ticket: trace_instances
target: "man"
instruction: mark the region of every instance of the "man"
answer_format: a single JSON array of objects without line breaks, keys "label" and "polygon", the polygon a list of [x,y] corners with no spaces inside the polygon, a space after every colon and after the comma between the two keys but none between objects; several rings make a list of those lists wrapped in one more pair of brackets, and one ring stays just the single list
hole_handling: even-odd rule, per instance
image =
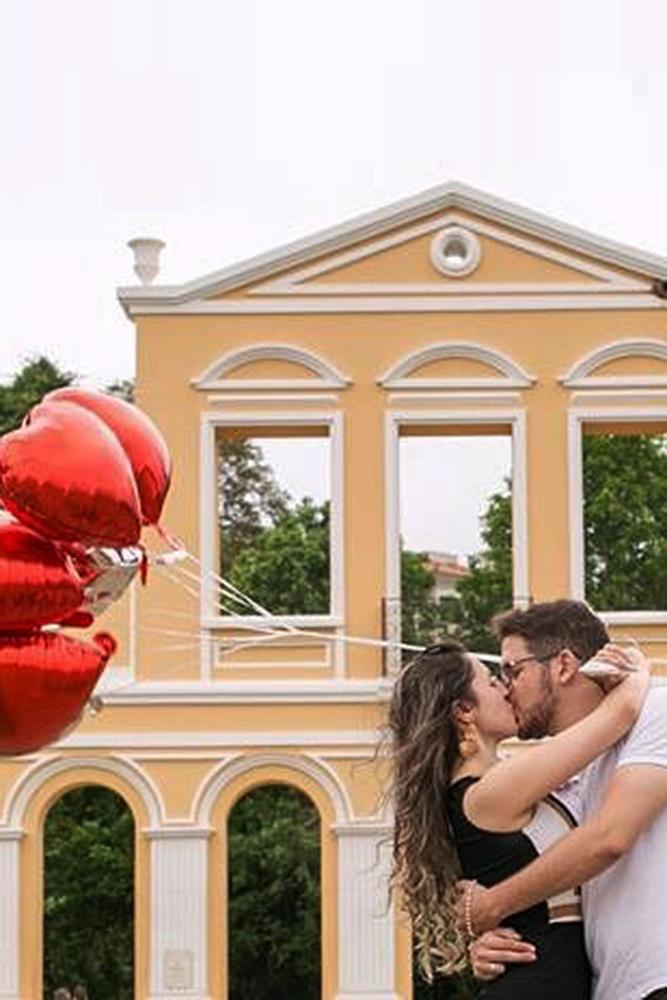
[{"label": "man", "polygon": [[[478,932],[498,927],[506,916],[581,884],[587,950],[593,967],[595,1000],[656,1000],[667,997],[667,773],[667,688],[651,688],[637,723],[625,738],[595,760],[582,774],[579,782],[580,826],[519,873],[490,889],[476,888],[472,897],[472,927]],[[579,667],[609,640],[603,624],[582,602],[559,600],[500,615],[494,624],[501,643],[502,665],[521,738],[539,738],[562,731],[591,712],[605,695],[599,685],[579,672]],[[476,975],[488,979],[503,971],[506,962],[533,960],[530,946],[503,929],[481,937],[472,950]]]}]

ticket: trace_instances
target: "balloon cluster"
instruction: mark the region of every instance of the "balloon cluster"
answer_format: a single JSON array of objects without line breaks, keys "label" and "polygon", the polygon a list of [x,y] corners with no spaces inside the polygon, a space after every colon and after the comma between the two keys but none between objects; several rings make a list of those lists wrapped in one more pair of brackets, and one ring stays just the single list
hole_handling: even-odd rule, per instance
[{"label": "balloon cluster", "polygon": [[0,754],[21,754],[53,742],[76,723],[117,643],[109,633],[99,633],[88,643],[60,633],[61,626],[89,627],[96,616],[121,594],[145,561],[139,543],[142,525],[158,523],[170,481],[171,461],[164,439],[152,422],[139,409],[113,396],[68,386],[50,393],[25,418],[22,427],[0,438],[0,563]]}]

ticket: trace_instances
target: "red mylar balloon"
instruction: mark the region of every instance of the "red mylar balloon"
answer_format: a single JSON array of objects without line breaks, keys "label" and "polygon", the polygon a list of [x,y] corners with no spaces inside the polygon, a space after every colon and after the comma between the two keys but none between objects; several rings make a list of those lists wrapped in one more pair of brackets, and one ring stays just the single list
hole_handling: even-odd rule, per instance
[{"label": "red mylar balloon", "polygon": [[63,402],[39,405],[30,411],[22,427],[0,439],[0,497],[6,506],[19,520],[48,537],[91,545],[123,546],[136,544],[141,530],[141,518],[138,495],[130,462],[116,436],[99,418],[82,407]]},{"label": "red mylar balloon", "polygon": [[79,717],[116,645],[114,638],[105,633],[96,635],[91,644],[70,638],[62,634],[37,632],[29,634],[0,635],[0,754],[11,755],[31,752],[57,740]]},{"label": "red mylar balloon", "polygon": [[44,624],[59,622],[69,617],[79,608],[84,598],[83,587],[71,561],[59,546],[2,512],[0,520],[0,631],[34,629]]},{"label": "red mylar balloon", "polygon": [[65,387],[53,391],[45,396],[45,401],[65,401],[77,404],[95,413],[116,435],[123,446],[133,468],[140,499],[142,513],[146,524],[157,524],[170,483],[171,471],[171,459],[165,440],[155,424],[137,407],[117,397],[74,387]]}]

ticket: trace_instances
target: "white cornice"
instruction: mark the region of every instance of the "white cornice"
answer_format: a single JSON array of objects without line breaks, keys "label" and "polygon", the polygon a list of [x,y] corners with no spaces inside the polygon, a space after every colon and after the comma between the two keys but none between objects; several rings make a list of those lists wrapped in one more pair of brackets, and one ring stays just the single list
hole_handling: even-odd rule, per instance
[{"label": "white cornice", "polygon": [[215,704],[340,703],[375,703],[385,700],[389,696],[390,685],[386,680],[372,681],[325,680],[321,681],[243,681],[205,682],[201,681],[185,682],[138,682],[131,687],[103,693],[103,700],[106,705]]},{"label": "white cornice", "polygon": [[528,209],[456,182],[450,182],[278,248],[180,285],[150,287],[136,286],[118,288],[118,298],[129,315],[153,311],[157,306],[173,308],[201,298],[220,294],[330,253],[448,208],[458,208],[611,264],[654,278],[667,279],[667,259],[600,237]]}]

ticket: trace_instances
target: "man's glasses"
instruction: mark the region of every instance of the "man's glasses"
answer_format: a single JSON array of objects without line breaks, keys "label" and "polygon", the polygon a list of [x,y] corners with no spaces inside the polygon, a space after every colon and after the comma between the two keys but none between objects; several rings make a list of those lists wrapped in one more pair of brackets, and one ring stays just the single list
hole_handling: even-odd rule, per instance
[{"label": "man's glasses", "polygon": [[501,660],[499,667],[500,674],[507,684],[514,683],[525,667],[528,662],[546,663],[559,654],[560,650],[557,650],[540,656],[534,655],[529,655],[513,660]]}]

